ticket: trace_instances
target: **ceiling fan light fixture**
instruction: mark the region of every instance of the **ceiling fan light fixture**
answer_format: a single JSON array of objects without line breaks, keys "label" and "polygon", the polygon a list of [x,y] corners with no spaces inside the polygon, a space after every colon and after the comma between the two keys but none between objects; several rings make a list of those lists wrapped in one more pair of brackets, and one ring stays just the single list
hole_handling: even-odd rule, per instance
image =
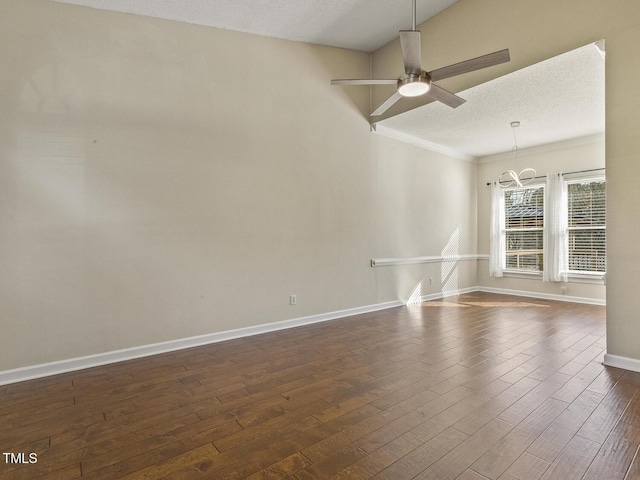
[{"label": "ceiling fan light fixture", "polygon": [[415,97],[423,95],[430,91],[431,87],[431,83],[425,71],[420,75],[411,76],[404,79],[398,80],[397,92],[404,97]]}]

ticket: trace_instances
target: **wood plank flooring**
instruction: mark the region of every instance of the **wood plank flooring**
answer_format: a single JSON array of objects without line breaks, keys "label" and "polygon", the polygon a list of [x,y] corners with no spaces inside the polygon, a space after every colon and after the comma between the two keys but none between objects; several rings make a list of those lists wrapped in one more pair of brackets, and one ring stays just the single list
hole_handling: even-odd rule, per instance
[{"label": "wood plank flooring", "polygon": [[[294,479],[577,480],[640,480],[640,374],[601,365],[605,348],[605,307],[477,293],[256,336],[0,387],[0,480],[39,479]],[[32,453],[37,454],[37,463],[15,463]]]}]

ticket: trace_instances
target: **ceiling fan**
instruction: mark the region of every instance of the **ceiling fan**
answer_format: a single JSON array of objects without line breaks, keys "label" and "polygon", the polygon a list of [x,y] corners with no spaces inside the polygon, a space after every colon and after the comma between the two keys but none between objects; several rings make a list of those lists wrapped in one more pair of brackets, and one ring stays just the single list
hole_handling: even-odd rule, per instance
[{"label": "ceiling fan", "polygon": [[381,104],[370,116],[380,116],[403,97],[414,97],[427,94],[432,98],[454,108],[463,104],[466,100],[436,85],[431,82],[441,80],[510,61],[509,49],[505,49],[427,72],[422,69],[421,62],[421,46],[420,31],[416,30],[416,0],[413,0],[413,30],[400,30],[400,40],[405,73],[397,79],[335,79],[331,81],[331,85],[373,85],[396,84],[397,91]]}]

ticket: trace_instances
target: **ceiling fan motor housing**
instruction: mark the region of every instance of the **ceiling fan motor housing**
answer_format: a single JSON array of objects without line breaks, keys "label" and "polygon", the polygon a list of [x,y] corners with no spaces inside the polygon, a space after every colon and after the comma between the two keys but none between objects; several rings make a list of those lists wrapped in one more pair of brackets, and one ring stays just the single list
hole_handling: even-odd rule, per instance
[{"label": "ceiling fan motor housing", "polygon": [[399,94],[405,97],[416,97],[425,94],[431,90],[431,80],[427,72],[423,71],[419,75],[411,74],[398,80],[397,85],[397,90]]}]

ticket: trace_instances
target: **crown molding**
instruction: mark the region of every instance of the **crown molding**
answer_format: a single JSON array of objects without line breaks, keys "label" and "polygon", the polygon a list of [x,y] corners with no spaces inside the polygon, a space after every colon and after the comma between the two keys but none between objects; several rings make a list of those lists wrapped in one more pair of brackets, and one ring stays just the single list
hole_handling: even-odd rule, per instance
[{"label": "crown molding", "polygon": [[[605,140],[605,133],[600,133],[598,134],[590,135],[536,146],[517,150],[520,158],[525,156],[538,154],[565,148],[570,148],[590,144],[604,144]],[[476,162],[481,165],[508,159],[513,159],[514,153],[511,151],[496,154],[484,156],[477,159]]]},{"label": "crown molding", "polygon": [[430,151],[443,154],[453,158],[465,161],[471,163],[477,163],[477,158],[454,149],[437,144],[409,134],[378,124],[372,124],[372,131],[380,135],[417,146]]}]

